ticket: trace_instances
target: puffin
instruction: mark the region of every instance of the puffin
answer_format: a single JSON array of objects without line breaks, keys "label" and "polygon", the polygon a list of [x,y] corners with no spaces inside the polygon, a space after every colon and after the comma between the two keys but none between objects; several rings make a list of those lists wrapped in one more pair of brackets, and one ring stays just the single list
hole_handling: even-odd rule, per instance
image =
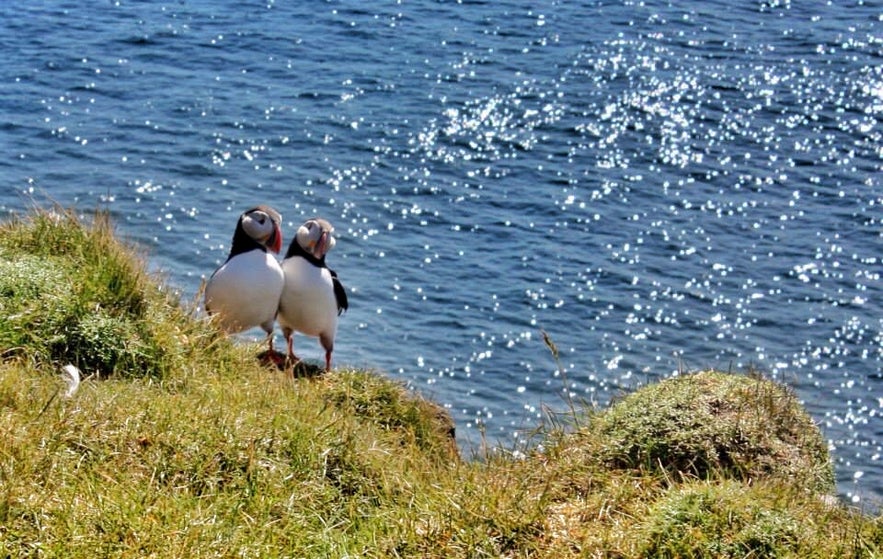
[{"label": "puffin", "polygon": [[210,277],[205,288],[205,309],[223,331],[229,335],[259,326],[268,334],[269,356],[274,356],[273,343],[273,333],[276,314],[284,284],[284,275],[278,260],[271,253],[278,254],[282,248],[281,215],[274,209],[263,204],[244,211],[239,217],[233,237],[228,258]]},{"label": "puffin", "polygon": [[325,371],[329,372],[339,316],[348,309],[348,301],[346,292],[336,273],[325,264],[325,255],[335,246],[335,240],[332,236],[333,227],[327,220],[315,217],[308,220],[299,227],[283,259],[284,285],[279,303],[277,319],[287,343],[288,358],[293,364],[299,360],[293,353],[293,335],[295,331],[318,339],[325,352]]}]

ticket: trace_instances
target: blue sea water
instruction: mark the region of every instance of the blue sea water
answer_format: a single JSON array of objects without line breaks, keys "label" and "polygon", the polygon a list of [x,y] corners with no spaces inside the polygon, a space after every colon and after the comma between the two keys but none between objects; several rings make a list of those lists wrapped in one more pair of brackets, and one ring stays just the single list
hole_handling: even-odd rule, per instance
[{"label": "blue sea water", "polygon": [[[713,1],[673,3],[644,0],[568,2],[194,0],[81,2],[48,0],[0,4],[0,212],[20,212],[49,198],[87,213],[99,206],[111,211],[123,235],[147,247],[151,264],[190,303],[203,280],[225,259],[238,213],[257,203],[270,203],[284,215],[286,245],[298,224],[316,213],[334,222],[339,242],[328,258],[350,291],[350,310],[340,321],[335,364],[372,368],[406,383],[450,409],[464,448],[479,446],[483,437],[503,448],[514,448],[549,410],[565,410],[568,397],[604,405],[614,396],[675,373],[710,367],[739,371],[753,365],[794,388],[831,443],[841,494],[852,502],[879,503],[883,497],[883,140],[883,6],[876,2]],[[315,340],[297,338],[299,353],[310,360],[322,358]],[[559,349],[558,363],[542,340],[545,330]]]}]

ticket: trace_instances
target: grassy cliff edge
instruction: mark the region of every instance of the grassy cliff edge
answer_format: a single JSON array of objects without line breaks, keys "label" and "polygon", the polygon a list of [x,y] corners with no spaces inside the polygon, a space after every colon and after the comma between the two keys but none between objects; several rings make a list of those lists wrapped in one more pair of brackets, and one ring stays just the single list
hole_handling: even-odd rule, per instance
[{"label": "grassy cliff edge", "polygon": [[[856,511],[834,498],[833,472],[824,437],[788,388],[756,375],[708,371],[674,377],[642,388],[601,410],[581,410],[538,426],[534,445],[511,453],[503,449],[477,460],[462,459],[452,441],[453,424],[443,409],[378,372],[343,368],[311,378],[296,378],[258,363],[256,345],[233,343],[179,303],[160,280],[147,272],[144,253],[118,238],[108,217],[100,212],[87,219],[55,207],[0,225],[0,557],[878,557],[883,555],[883,518]],[[68,363],[87,376],[74,391],[61,373]]]}]

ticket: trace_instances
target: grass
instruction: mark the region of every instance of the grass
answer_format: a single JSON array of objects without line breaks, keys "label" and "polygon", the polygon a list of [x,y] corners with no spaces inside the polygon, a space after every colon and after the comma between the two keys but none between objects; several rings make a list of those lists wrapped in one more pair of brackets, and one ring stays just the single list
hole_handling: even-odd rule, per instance
[{"label": "grass", "polygon": [[187,314],[160,283],[146,273],[142,256],[134,247],[118,242],[107,214],[96,213],[91,227],[84,227],[73,213],[56,209],[35,213],[25,220],[14,220],[0,226],[0,350],[4,356],[24,357],[37,364],[70,363],[99,376],[122,375],[161,378],[194,358],[194,347],[212,348],[221,342],[217,335],[186,320]]},{"label": "grass", "polygon": [[[161,280],[145,272],[144,254],[119,239],[105,214],[82,219],[73,212],[54,208],[0,225],[0,550],[0,557],[855,557],[883,556],[883,519],[852,509],[834,499],[830,459],[818,430],[787,388],[758,376],[707,372],[682,376],[643,387],[602,411],[571,406],[572,419],[537,425],[536,447],[493,451],[479,461],[460,457],[452,442],[453,424],[442,409],[377,372],[347,369],[300,378],[260,365],[257,345],[234,344],[171,297]],[[67,398],[61,367],[72,362],[91,377]]]}]

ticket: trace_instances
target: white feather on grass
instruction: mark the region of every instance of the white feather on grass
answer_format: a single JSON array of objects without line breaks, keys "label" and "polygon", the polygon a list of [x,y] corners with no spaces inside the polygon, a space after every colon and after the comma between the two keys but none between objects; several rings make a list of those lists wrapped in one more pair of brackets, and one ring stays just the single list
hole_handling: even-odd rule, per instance
[{"label": "white feather on grass", "polygon": [[75,366],[71,364],[67,364],[62,368],[64,373],[64,378],[68,385],[67,391],[65,393],[65,397],[70,398],[77,390],[80,384],[81,374],[80,370]]}]

